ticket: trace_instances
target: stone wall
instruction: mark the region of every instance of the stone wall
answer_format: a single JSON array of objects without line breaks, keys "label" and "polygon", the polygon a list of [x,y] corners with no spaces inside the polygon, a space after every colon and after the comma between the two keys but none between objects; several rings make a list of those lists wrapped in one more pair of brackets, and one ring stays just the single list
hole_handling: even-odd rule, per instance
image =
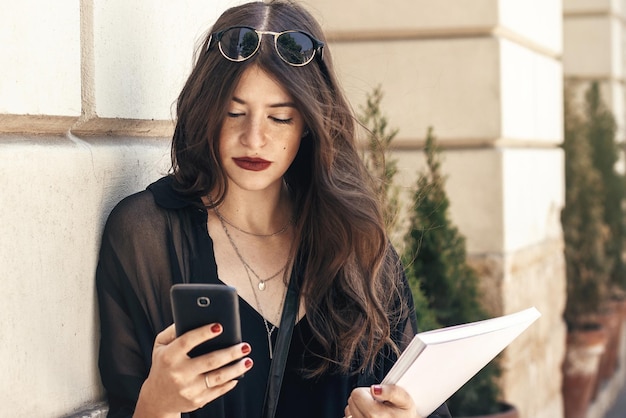
[{"label": "stone wall", "polygon": [[[495,314],[505,311],[517,311],[534,304],[543,316],[505,350],[502,363],[504,374],[502,384],[505,398],[518,407],[521,417],[546,418],[562,416],[560,368],[565,350],[565,340],[566,328],[560,316],[564,308],[565,301],[561,296],[565,291],[563,248],[562,239],[552,238],[531,247],[505,255],[485,255],[471,258],[470,263],[476,270],[482,279],[486,305],[491,308],[491,312]],[[530,391],[529,387],[541,387]]]},{"label": "stone wall", "polygon": [[[0,273],[4,279],[5,302],[0,307],[4,328],[0,340],[0,402],[6,415],[19,417],[68,415],[103,398],[96,367],[98,330],[93,279],[101,228],[112,206],[124,195],[141,189],[168,170],[172,106],[191,65],[195,42],[224,8],[242,1],[101,0],[45,1],[29,0],[11,3],[11,12],[0,14],[0,30],[11,42],[0,42],[0,54],[6,62],[0,81],[0,176],[4,185],[0,198]],[[559,393],[563,332],[564,279],[558,215],[563,202],[562,131],[561,2],[489,0],[442,1],[420,0],[311,0],[306,3],[318,17],[331,38],[329,44],[343,84],[356,110],[373,87],[381,84],[385,95],[383,110],[400,133],[395,143],[402,186],[408,191],[423,164],[421,150],[427,127],[433,125],[442,145],[453,219],[467,239],[469,255],[480,271],[493,314],[508,313],[533,304],[543,313],[542,319],[505,353],[506,372],[502,381],[506,398],[521,408],[523,418],[561,417]]]}]

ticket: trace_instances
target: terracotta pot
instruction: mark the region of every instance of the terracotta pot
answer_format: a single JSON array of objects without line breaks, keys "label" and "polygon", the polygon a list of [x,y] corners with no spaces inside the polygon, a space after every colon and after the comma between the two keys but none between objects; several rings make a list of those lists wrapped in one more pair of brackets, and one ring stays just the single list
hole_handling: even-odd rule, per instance
[{"label": "terracotta pot", "polygon": [[563,377],[562,390],[565,418],[584,418],[593,396],[597,380],[601,357],[606,347],[607,337],[605,330],[598,323],[583,330],[576,330],[568,332],[565,360],[563,364]]},{"label": "terracotta pot", "polygon": [[615,299],[611,302],[615,307],[621,311],[623,320],[624,319],[626,319],[626,298],[623,298],[619,299]]},{"label": "terracotta pot", "polygon": [[457,418],[519,418],[519,414],[516,408],[512,405],[506,403],[502,403],[501,411],[496,413],[484,415],[467,417],[454,417]]},{"label": "terracotta pot", "polygon": [[596,386],[596,394],[602,382],[610,379],[616,371],[619,347],[621,336],[623,317],[623,313],[620,306],[615,303],[611,303],[606,310],[598,315],[598,319],[604,327],[607,334],[607,341],[606,348],[601,358],[598,375],[598,380]]}]

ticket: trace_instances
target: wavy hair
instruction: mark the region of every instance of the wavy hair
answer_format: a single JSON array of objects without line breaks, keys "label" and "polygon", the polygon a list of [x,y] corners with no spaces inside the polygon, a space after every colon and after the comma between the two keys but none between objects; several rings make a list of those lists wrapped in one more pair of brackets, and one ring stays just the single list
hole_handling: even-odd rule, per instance
[{"label": "wavy hair", "polygon": [[[223,58],[216,47],[208,51],[209,35],[197,52],[196,64],[177,101],[177,121],[172,146],[172,173],[178,191],[198,198],[213,190],[218,191],[214,204],[220,204],[227,190],[227,183],[218,154],[219,132],[235,87],[243,72],[252,65],[257,65],[276,80],[290,93],[303,117],[308,133],[302,140],[298,154],[284,177],[294,199],[296,242],[301,243],[294,251],[307,259],[300,283],[307,317],[321,351],[313,353],[320,361],[307,372],[312,378],[332,370],[344,373],[373,369],[377,354],[387,347],[397,350],[391,338],[391,329],[396,322],[407,316],[406,309],[397,309],[399,297],[399,277],[401,270],[397,257],[389,245],[380,208],[372,184],[356,146],[356,121],[333,72],[330,53],[325,45],[323,56],[302,67],[293,67],[284,63],[277,55],[271,42],[263,38],[259,51],[245,62],[232,62]],[[324,34],[315,19],[302,7],[289,1],[251,2],[229,9],[214,24],[211,33],[233,26],[243,25],[276,32],[293,29],[306,31],[326,44]]]}]

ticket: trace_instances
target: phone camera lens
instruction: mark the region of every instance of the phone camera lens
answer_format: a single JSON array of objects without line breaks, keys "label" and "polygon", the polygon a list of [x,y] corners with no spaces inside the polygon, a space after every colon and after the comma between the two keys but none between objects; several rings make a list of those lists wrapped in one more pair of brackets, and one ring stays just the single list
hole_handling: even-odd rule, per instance
[{"label": "phone camera lens", "polygon": [[210,302],[210,300],[208,297],[204,296],[197,298],[197,305],[201,307],[205,307],[209,306]]}]

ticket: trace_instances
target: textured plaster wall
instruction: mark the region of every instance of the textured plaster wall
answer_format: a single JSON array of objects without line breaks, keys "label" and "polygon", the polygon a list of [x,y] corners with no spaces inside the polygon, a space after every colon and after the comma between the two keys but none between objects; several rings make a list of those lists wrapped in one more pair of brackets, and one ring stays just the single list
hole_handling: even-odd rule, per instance
[{"label": "textured plaster wall", "polygon": [[0,334],[0,400],[3,416],[20,417],[44,417],[61,416],[102,397],[96,365],[98,330],[94,284],[94,273],[103,223],[112,206],[123,196],[142,189],[151,181],[166,171],[169,163],[168,142],[163,140],[99,139],[88,142],[72,138],[20,137],[0,136],[0,177],[4,185],[0,198],[0,272],[3,280],[3,301],[0,307],[2,330]]},{"label": "textured plaster wall", "polygon": [[[169,137],[146,138],[149,129],[139,129],[127,119],[164,120],[159,126],[169,126],[171,107],[191,67],[195,42],[225,8],[243,1],[223,0],[127,0],[32,0],[16,1],[0,0],[0,60],[3,65],[0,74],[0,180],[3,186],[0,196],[0,276],[2,280],[0,311],[0,417],[60,417],[72,413],[104,398],[97,369],[98,326],[94,275],[103,223],[114,204],[127,195],[142,189],[168,171],[169,165]],[[88,131],[103,118],[124,118],[108,122],[103,134]],[[131,126],[126,135],[106,135],[107,130]]]},{"label": "textured plaster wall", "polygon": [[1,5],[0,20],[0,59],[2,63],[2,70],[0,78],[0,113],[61,115],[78,116],[81,110],[80,19],[80,0],[26,0],[17,2],[3,0]]}]

